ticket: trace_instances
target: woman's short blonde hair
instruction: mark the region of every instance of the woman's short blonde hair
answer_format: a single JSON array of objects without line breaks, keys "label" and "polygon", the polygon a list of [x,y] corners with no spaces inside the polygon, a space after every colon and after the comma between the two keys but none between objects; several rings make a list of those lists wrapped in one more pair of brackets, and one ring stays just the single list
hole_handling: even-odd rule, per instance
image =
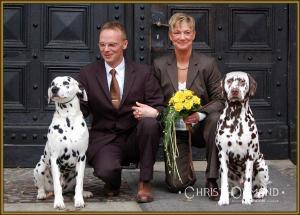
[{"label": "woman's short blonde hair", "polygon": [[169,20],[169,31],[172,32],[177,24],[179,23],[180,24],[183,22],[185,22],[190,25],[193,31],[195,31],[195,19],[191,16],[188,15],[184,13],[177,13],[173,14],[171,18]]}]

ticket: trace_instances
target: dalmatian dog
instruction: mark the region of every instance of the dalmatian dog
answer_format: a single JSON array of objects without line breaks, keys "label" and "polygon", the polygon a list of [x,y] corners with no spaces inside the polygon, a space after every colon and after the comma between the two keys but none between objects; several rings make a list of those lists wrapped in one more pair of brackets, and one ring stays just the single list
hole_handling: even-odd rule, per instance
[{"label": "dalmatian dog", "polygon": [[257,83],[248,73],[237,71],[226,74],[221,84],[223,96],[226,98],[225,107],[221,115],[217,125],[216,136],[216,143],[219,151],[218,155],[220,163],[221,193],[218,205],[229,205],[229,190],[232,197],[237,197],[242,194],[242,204],[250,205],[253,201],[253,197],[260,199],[267,195],[267,186],[269,182],[268,166],[266,164],[262,153],[260,153],[257,127],[251,110],[249,104],[249,97],[255,94]]},{"label": "dalmatian dog", "polygon": [[46,199],[48,192],[54,192],[54,208],[61,209],[65,208],[63,193],[75,190],[74,201],[75,208],[81,208],[85,206],[83,197],[87,198],[92,197],[92,193],[90,192],[83,191],[83,182],[86,159],[86,155],[85,155],[88,145],[89,134],[87,126],[80,108],[79,96],[82,100],[87,101],[87,95],[85,90],[80,89],[77,81],[70,77],[56,77],[52,82],[48,90],[48,102],[54,101],[56,109],[51,123],[48,130],[47,138],[47,142],[45,146],[44,153],[34,169],[34,182],[38,190],[37,199]]}]

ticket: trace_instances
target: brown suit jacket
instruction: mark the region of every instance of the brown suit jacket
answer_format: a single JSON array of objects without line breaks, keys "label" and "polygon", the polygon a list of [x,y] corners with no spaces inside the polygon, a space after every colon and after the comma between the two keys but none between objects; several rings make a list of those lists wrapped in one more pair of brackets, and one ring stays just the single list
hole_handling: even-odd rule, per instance
[{"label": "brown suit jacket", "polygon": [[81,69],[79,76],[79,82],[86,90],[88,97],[88,103],[81,102],[81,110],[86,118],[91,113],[93,117],[92,122],[92,126],[90,130],[90,139],[87,154],[89,162],[101,147],[114,141],[124,141],[137,125],[137,120],[134,118],[132,108],[136,101],[149,105],[161,111],[163,107],[163,97],[160,88],[156,79],[154,78],[153,73],[149,66],[125,61],[125,75],[123,95],[121,101],[120,107],[118,111],[114,109],[111,102],[111,98],[107,81],[107,77],[105,69],[104,61],[101,60],[88,65]]},{"label": "brown suit jacket", "polygon": [[[188,74],[186,86],[188,90],[189,89],[195,92],[195,94],[201,98],[201,106],[207,105],[200,111],[208,114],[210,113],[223,110],[224,106],[224,101],[221,95],[221,89],[220,85],[221,81],[221,75],[217,66],[217,64],[214,58],[206,56],[206,55],[193,51],[191,56],[188,70]],[[163,92],[164,96],[164,100],[165,106],[169,100],[178,89],[178,78],[176,58],[175,53],[173,53],[154,60],[154,75],[158,80]]]}]

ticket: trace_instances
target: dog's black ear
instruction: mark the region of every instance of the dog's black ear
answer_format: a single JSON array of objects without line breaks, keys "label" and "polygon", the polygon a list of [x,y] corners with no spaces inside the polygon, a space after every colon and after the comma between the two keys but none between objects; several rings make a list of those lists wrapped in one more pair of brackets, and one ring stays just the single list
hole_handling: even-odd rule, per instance
[{"label": "dog's black ear", "polygon": [[254,78],[250,75],[248,73],[249,83],[249,94],[250,96],[254,96],[256,92],[257,87],[257,83]]},{"label": "dog's black ear", "polygon": [[88,101],[87,93],[86,92],[84,88],[80,85],[79,84],[79,89],[77,93],[77,95],[79,99],[84,101]]}]

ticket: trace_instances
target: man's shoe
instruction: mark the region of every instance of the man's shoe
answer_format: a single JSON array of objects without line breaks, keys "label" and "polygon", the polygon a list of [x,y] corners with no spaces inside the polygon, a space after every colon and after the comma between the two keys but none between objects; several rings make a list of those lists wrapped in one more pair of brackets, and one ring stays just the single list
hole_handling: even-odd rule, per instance
[{"label": "man's shoe", "polygon": [[217,182],[216,183],[216,179],[208,179],[206,182],[206,189],[208,189],[207,194],[210,200],[214,201],[218,201],[220,197],[220,193]]},{"label": "man's shoe", "polygon": [[104,188],[104,195],[107,197],[111,197],[118,196],[120,192],[120,189],[118,188],[113,188],[111,184],[107,183],[105,183]]},{"label": "man's shoe", "polygon": [[153,201],[153,197],[151,191],[151,187],[149,182],[146,182],[140,181],[138,185],[138,193],[136,199],[137,202],[140,203],[146,203],[151,202]]}]

